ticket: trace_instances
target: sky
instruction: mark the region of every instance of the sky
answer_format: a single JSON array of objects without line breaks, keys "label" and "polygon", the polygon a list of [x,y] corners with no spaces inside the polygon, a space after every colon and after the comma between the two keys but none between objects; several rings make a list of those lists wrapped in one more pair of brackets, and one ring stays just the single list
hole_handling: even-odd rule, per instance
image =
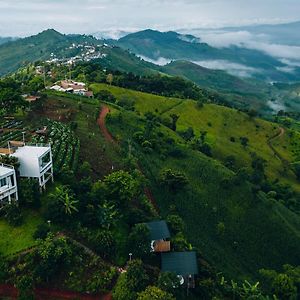
[{"label": "sky", "polygon": [[299,20],[300,0],[109,0],[0,0],[0,36],[18,36],[22,37],[35,34],[45,29],[53,28],[63,33],[94,33],[100,31],[122,30],[127,31],[135,31],[149,28],[163,30],[174,30],[182,28],[213,27],[266,23],[281,23]]}]

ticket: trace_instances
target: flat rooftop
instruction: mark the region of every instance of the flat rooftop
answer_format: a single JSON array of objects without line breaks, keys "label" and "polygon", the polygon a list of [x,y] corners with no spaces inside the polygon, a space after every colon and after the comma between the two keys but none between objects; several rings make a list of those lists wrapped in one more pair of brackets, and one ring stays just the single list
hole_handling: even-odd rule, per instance
[{"label": "flat rooftop", "polygon": [[48,150],[49,152],[50,147],[44,146],[29,146],[25,145],[25,146],[17,148],[14,153],[13,156],[17,156],[16,157],[25,155],[27,156],[36,157],[40,157],[46,153]]},{"label": "flat rooftop", "polygon": [[4,166],[0,165],[0,177],[1,177],[8,174],[9,173],[10,173],[15,169]]}]

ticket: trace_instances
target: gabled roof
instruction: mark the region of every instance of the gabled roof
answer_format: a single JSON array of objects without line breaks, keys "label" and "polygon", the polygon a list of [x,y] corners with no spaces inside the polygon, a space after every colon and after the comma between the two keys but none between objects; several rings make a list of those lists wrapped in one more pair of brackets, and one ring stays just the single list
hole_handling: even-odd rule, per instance
[{"label": "gabled roof", "polygon": [[170,238],[170,234],[166,221],[153,221],[145,224],[148,226],[150,232],[151,240],[158,240]]},{"label": "gabled roof", "polygon": [[176,252],[162,253],[161,256],[162,260],[162,264],[161,268],[163,272],[172,272],[178,275],[186,276],[187,275],[197,275],[198,273],[198,266],[196,252],[192,251],[190,252]]}]

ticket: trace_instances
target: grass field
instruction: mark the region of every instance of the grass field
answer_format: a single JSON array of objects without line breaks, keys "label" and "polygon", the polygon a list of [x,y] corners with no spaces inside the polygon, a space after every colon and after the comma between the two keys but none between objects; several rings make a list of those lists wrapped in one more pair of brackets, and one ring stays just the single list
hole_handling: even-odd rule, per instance
[{"label": "grass field", "polygon": [[42,223],[42,219],[38,212],[30,211],[24,211],[24,222],[21,226],[17,227],[10,226],[5,220],[0,220],[0,237],[1,235],[0,244],[0,253],[5,256],[10,255],[33,246],[37,242],[33,238],[33,234],[40,223]]},{"label": "grass field", "polygon": [[[176,114],[180,116],[177,124],[177,131],[183,131],[191,126],[198,137],[201,131],[207,131],[207,140],[212,148],[213,157],[222,162],[230,155],[234,155],[236,162],[236,168],[245,167],[251,168],[252,154],[255,153],[266,161],[266,175],[272,180],[278,179],[283,183],[291,184],[298,191],[300,191],[300,187],[294,175],[290,170],[285,171],[282,162],[277,158],[272,150],[268,145],[268,139],[279,133],[280,127],[278,124],[269,122],[259,119],[251,118],[246,114],[233,109],[212,104],[206,104],[202,108],[198,108],[196,102],[191,100],[184,100],[173,98],[167,98],[107,85],[105,84],[94,84],[90,87],[95,91],[102,90],[110,90],[119,101],[123,97],[127,97],[135,101],[135,109],[137,114],[143,114],[150,111],[158,114],[163,118],[168,118],[172,114]],[[284,159],[291,163],[297,159],[293,145],[294,141],[287,132],[281,137],[273,141],[274,146]],[[241,145],[240,137],[247,137],[249,141],[247,148]],[[235,142],[230,141],[233,137]]]}]

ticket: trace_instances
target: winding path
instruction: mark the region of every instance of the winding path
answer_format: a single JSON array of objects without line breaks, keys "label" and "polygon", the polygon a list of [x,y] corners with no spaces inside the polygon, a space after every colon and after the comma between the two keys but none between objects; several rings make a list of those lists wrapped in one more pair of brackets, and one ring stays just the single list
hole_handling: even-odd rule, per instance
[{"label": "winding path", "polygon": [[287,165],[288,163],[280,154],[275,148],[272,143],[275,140],[281,137],[285,134],[285,129],[281,127],[279,128],[279,132],[275,134],[275,135],[268,139],[267,143],[269,147],[272,151],[273,152],[275,157],[281,161],[284,165]]},{"label": "winding path", "polygon": [[[104,137],[107,141],[112,143],[117,144],[116,142],[106,127],[105,120],[107,115],[110,111],[109,107],[105,106],[103,106],[99,115],[99,118],[97,119],[97,123],[99,126],[100,130]],[[144,192],[149,201],[150,201],[157,212],[158,214],[159,212],[158,206],[153,195],[151,191],[148,187],[145,187]],[[143,172],[139,164],[138,163],[138,167],[141,173],[143,174]]]},{"label": "winding path", "polygon": [[110,111],[110,110],[107,106],[103,106],[99,115],[99,117],[97,120],[97,124],[99,125],[101,132],[106,140],[110,142],[115,144],[116,143],[109,131],[107,129],[105,124],[105,120],[107,115]]}]

